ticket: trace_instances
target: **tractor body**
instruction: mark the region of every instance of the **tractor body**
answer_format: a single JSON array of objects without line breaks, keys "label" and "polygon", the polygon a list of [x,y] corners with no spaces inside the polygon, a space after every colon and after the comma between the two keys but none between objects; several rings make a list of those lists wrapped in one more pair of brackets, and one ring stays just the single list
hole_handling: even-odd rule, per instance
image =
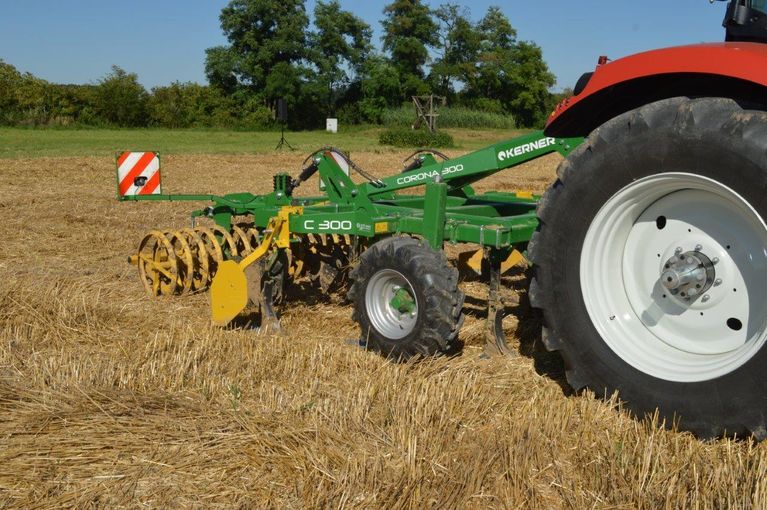
[{"label": "tractor body", "polygon": [[764,102],[767,83],[767,44],[735,42],[727,42],[676,47],[649,51],[613,61],[602,59],[594,71],[581,78],[581,86],[576,88],[574,96],[563,101],[552,114],[547,124],[546,133],[551,136],[586,136],[597,127],[611,119],[646,104],[674,97],[723,97],[758,103]]}]

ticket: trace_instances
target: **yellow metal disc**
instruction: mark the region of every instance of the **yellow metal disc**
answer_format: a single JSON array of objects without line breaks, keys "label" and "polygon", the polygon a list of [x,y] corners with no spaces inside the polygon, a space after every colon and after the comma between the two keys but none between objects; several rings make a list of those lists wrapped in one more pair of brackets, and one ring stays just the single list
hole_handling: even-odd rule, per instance
[{"label": "yellow metal disc", "polygon": [[248,228],[246,231],[251,248],[254,250],[260,245],[261,241],[261,237],[258,229],[254,228]]},{"label": "yellow metal disc", "polygon": [[210,256],[207,251],[205,243],[199,235],[193,230],[189,228],[185,228],[179,232],[185,236],[187,242],[192,252],[193,261],[192,290],[197,291],[207,288],[210,282]]},{"label": "yellow metal disc", "polygon": [[194,276],[194,260],[192,252],[189,245],[186,241],[185,236],[180,232],[165,233],[172,246],[178,262],[177,270],[178,284],[177,290],[182,294],[188,293],[191,290]]},{"label": "yellow metal disc", "polygon": [[248,255],[253,251],[254,247],[251,246],[248,235],[242,228],[236,225],[232,225],[232,237],[234,241],[238,251],[239,255],[244,257]]},{"label": "yellow metal disc", "polygon": [[210,229],[218,236],[222,236],[220,237],[224,240],[220,242],[221,247],[225,252],[228,247],[229,257],[235,257],[239,255],[236,243],[234,239],[231,234],[222,227],[216,224],[210,226]]},{"label": "yellow metal disc", "polygon": [[145,288],[149,294],[154,296],[174,294],[177,288],[178,282],[177,260],[172,245],[164,233],[157,231],[152,231],[140,241],[137,257],[137,262],[140,278]]},{"label": "yellow metal disc", "polygon": [[211,258],[212,265],[214,266],[224,260],[223,252],[220,244],[213,231],[206,227],[195,227],[194,230],[202,240],[206,247],[206,251]]}]

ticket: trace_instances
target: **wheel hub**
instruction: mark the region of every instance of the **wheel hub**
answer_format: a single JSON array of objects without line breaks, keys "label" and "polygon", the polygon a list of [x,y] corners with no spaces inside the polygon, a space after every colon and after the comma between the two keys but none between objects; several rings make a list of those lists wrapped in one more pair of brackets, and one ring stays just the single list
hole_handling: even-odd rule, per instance
[{"label": "wheel hub", "polygon": [[392,269],[382,269],[373,275],[367,284],[365,300],[368,316],[374,328],[380,333],[391,339],[402,339],[408,335],[414,330],[418,317],[418,310],[419,306],[415,291],[410,281],[401,273]]},{"label": "wheel hub", "polygon": [[674,296],[685,302],[689,302],[702,296],[711,288],[716,280],[716,273],[713,260],[700,251],[702,247],[698,244],[695,251],[682,252],[682,248],[677,248],[675,254],[667,260],[663,267],[659,282]]},{"label": "wheel hub", "polygon": [[394,296],[389,303],[392,309],[393,309],[401,314],[409,314],[414,312],[416,308],[414,299],[408,291],[402,288],[397,288],[393,288]]}]

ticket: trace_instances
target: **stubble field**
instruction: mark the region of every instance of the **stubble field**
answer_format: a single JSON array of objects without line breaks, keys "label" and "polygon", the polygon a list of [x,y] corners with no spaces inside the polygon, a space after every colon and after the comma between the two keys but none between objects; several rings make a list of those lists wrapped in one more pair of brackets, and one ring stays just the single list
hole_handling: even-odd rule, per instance
[{"label": "stubble field", "polygon": [[[767,503],[767,457],[764,446],[745,441],[700,442],[690,435],[666,430],[651,421],[634,421],[613,402],[569,394],[562,382],[561,361],[540,349],[535,316],[522,304],[511,308],[507,326],[521,357],[481,360],[482,294],[477,281],[463,281],[470,302],[462,355],[412,364],[395,364],[347,343],[358,335],[349,306],[332,299],[313,303],[290,302],[284,311],[285,336],[265,337],[244,329],[219,329],[209,325],[207,294],[167,299],[148,299],[127,257],[147,230],[187,226],[190,203],[118,203],[114,198],[114,163],[110,157],[0,158],[0,240],[0,506],[42,508],[98,507],[391,508],[681,508],[764,507]],[[166,192],[268,192],[276,169],[295,171],[304,156],[295,152],[254,155],[164,155],[163,184]],[[490,178],[481,188],[542,191],[555,176],[556,156]],[[385,176],[406,152],[358,151],[352,155],[365,168]],[[524,274],[511,278],[514,293],[524,294]]]}]

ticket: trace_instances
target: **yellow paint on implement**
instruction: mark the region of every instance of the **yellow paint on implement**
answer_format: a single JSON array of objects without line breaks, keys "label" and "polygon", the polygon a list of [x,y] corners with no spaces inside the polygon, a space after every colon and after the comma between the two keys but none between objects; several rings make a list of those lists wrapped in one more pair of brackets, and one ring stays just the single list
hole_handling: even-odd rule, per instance
[{"label": "yellow paint on implement", "polygon": [[[482,274],[484,254],[484,250],[482,249],[475,251],[469,258],[468,253],[459,255],[459,263],[463,266],[465,265],[479,275]],[[515,266],[526,260],[522,254],[522,253],[517,250],[513,250],[507,259],[502,262],[501,267],[501,274],[504,274]]]},{"label": "yellow paint on implement", "polygon": [[231,260],[222,262],[212,282],[210,291],[211,299],[211,316],[214,323],[222,326],[227,324],[244,310],[251,298],[248,294],[247,278],[245,274],[245,269],[265,256],[273,246],[279,248],[288,248],[290,244],[290,238],[289,219],[291,214],[301,215],[304,208],[287,206],[280,209],[277,216],[271,219],[265,231],[266,235],[259,246],[239,263]]},{"label": "yellow paint on implement", "polygon": [[465,263],[476,273],[480,275],[482,274],[482,264],[484,257],[484,250],[479,248]]},{"label": "yellow paint on implement", "polygon": [[228,260],[220,264],[212,283],[210,291],[211,303],[211,316],[214,323],[222,326],[227,324],[239,314],[248,304],[247,278],[237,262]]},{"label": "yellow paint on implement", "polygon": [[501,267],[501,274],[505,274],[508,270],[526,260],[522,253],[517,250],[513,250],[512,252],[506,260],[502,262]]}]

